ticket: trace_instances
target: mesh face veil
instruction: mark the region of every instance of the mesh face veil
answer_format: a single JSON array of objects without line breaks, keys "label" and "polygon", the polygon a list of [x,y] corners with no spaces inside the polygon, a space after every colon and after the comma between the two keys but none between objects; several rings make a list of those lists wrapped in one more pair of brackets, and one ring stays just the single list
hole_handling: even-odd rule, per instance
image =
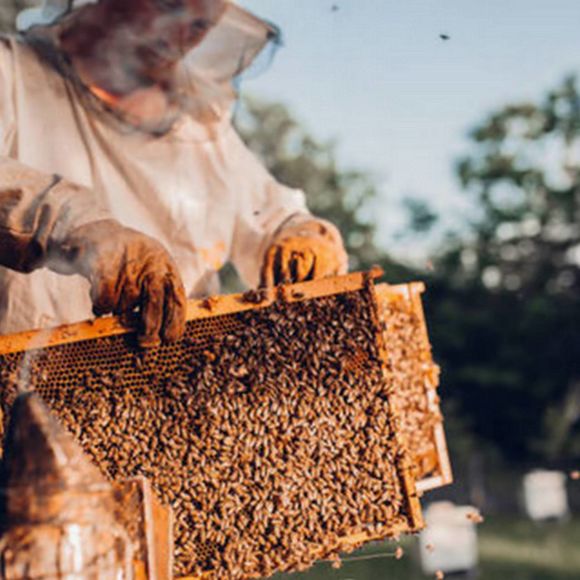
[{"label": "mesh face veil", "polygon": [[[185,54],[176,66],[170,89],[174,112],[186,114],[205,124],[215,123],[230,114],[242,74],[251,69],[262,68],[264,61],[269,62],[280,43],[280,32],[277,27],[259,18],[228,0],[224,12],[219,20],[198,45]],[[96,0],[46,0],[42,7],[26,10],[18,16],[17,26],[22,35],[37,52],[63,75],[75,82],[78,88],[82,88],[82,84],[76,76],[68,58],[59,50],[58,31],[74,16],[74,12],[88,4],[93,4]],[[111,75],[118,75],[121,67],[128,66],[132,57],[125,30],[120,29],[115,54],[123,54],[111,66]],[[126,122],[128,126],[151,133],[164,132]],[[97,109],[107,109],[107,104],[93,103]],[[159,125],[166,128],[172,124],[166,119]],[[155,31],[151,32],[151,44],[156,43]],[[128,46],[129,50],[124,51],[123,46]],[[92,97],[88,96],[86,100],[91,101]]]},{"label": "mesh face veil", "polygon": [[206,38],[183,59],[177,73],[176,83],[185,97],[183,106],[196,117],[205,116],[209,113],[211,118],[220,117],[224,112],[229,110],[236,97],[236,90],[242,77],[263,68],[263,62],[270,62],[276,49],[281,43],[281,34],[277,27],[260,19],[229,1],[226,10],[219,22],[208,34]]}]

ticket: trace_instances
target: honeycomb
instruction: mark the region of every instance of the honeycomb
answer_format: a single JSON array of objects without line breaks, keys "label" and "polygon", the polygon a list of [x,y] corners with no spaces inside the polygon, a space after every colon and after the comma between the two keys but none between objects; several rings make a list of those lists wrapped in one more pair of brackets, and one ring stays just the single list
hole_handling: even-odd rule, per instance
[{"label": "honeycomb", "polygon": [[160,499],[173,507],[175,518],[175,574],[235,579],[265,577],[277,572],[307,569],[316,559],[334,557],[341,550],[350,550],[371,539],[381,539],[419,530],[422,522],[414,485],[414,473],[399,435],[393,396],[401,381],[391,361],[387,366],[374,288],[368,281],[356,289],[319,296],[303,283],[297,300],[275,300],[238,311],[189,320],[182,341],[141,352],[131,332],[0,355],[0,404],[5,420],[20,383],[36,390],[109,479],[122,479],[141,475],[150,479]]}]

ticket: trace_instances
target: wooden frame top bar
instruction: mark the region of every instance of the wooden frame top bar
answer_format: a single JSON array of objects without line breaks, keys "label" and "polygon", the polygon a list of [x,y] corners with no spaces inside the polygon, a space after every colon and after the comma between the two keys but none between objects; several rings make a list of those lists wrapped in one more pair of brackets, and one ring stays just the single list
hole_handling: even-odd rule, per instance
[{"label": "wooden frame top bar", "polygon": [[[373,280],[384,274],[380,268],[375,268],[368,272],[357,273],[288,285],[281,285],[270,289],[251,290],[242,294],[223,295],[200,299],[188,300],[186,317],[188,321],[208,318],[267,307],[279,299],[289,302],[358,290],[364,286],[367,280]],[[45,329],[27,331],[9,335],[0,336],[0,355],[38,349],[85,340],[135,332],[135,326],[125,326],[117,316],[107,316],[102,318]],[[258,302],[256,295],[260,297]]]}]

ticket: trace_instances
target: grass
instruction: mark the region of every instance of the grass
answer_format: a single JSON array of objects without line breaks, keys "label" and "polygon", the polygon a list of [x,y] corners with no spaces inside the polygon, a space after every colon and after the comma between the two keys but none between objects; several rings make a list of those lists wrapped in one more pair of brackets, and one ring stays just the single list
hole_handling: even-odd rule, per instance
[{"label": "grass", "polygon": [[482,525],[480,535],[480,555],[483,573],[481,577],[493,580],[502,577],[498,574],[509,574],[507,577],[517,580],[542,580],[546,579],[563,580],[580,578],[580,520],[571,520],[562,524],[554,522],[542,524],[534,524],[527,520],[512,520],[504,518],[491,518]]},{"label": "grass", "polygon": [[[580,580],[580,518],[561,523],[534,524],[530,520],[490,516],[478,527],[480,564],[477,573],[471,576],[479,580]],[[395,544],[384,543],[367,546],[357,553],[345,556],[342,567],[336,571],[327,563],[318,564],[308,572],[289,575],[277,575],[278,580],[426,580],[419,567],[417,544],[415,538],[407,538],[401,542],[406,554],[400,561],[394,558]]]}]

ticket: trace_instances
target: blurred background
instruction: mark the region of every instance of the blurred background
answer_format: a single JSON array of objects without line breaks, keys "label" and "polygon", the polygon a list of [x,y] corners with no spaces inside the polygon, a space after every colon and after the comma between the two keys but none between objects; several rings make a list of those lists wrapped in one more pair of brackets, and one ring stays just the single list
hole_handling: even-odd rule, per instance
[{"label": "blurred background", "polygon": [[[576,0],[485,0],[244,0],[240,3],[281,26],[285,42],[243,78],[236,120],[243,137],[280,181],[307,191],[311,210],[339,225],[349,248],[352,270],[381,264],[390,283],[425,280],[427,317],[436,360],[442,368],[441,395],[456,484],[423,497],[435,530],[442,530],[435,540],[401,539],[401,543],[379,544],[345,557],[341,569],[325,563],[297,577],[313,579],[410,579],[450,575],[497,580],[580,579],[580,378],[580,80],[580,3]],[[3,30],[10,32],[16,11],[29,2],[1,1],[0,19]],[[475,522],[454,506],[474,506],[483,517]],[[465,561],[459,567],[445,564],[464,552]],[[229,289],[237,286],[231,270],[224,275]],[[433,569],[427,560],[435,554],[442,556]]]}]

